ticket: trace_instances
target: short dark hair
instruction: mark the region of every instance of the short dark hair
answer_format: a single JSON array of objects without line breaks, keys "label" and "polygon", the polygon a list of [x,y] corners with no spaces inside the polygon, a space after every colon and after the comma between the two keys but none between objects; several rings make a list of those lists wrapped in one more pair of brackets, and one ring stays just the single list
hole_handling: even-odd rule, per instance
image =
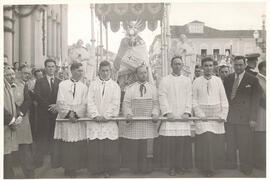
[{"label": "short dark hair", "polygon": [[13,64],[14,68],[16,64],[19,64],[19,62],[14,62]]},{"label": "short dark hair", "polygon": [[52,59],[46,59],[44,63],[45,68],[46,67],[47,63],[52,62],[55,64],[56,67],[56,61]]},{"label": "short dark hair", "polygon": [[195,64],[195,69],[200,69],[201,67],[197,64],[196,66]]},{"label": "short dark hair", "polygon": [[22,71],[22,69],[27,68],[31,68],[25,64],[21,64],[23,65],[19,66],[18,71]]},{"label": "short dark hair", "polygon": [[4,58],[8,58],[9,57],[5,54],[4,53]]},{"label": "short dark hair", "polygon": [[102,61],[101,61],[99,65],[99,70],[101,67],[108,66],[111,68],[111,65],[109,61],[105,60],[104,60]]},{"label": "short dark hair", "polygon": [[214,60],[210,57],[206,57],[202,59],[201,62],[202,66],[205,62],[213,62],[214,65]]},{"label": "short dark hair", "polygon": [[263,61],[259,63],[258,66],[259,71],[261,71],[263,67],[266,67],[266,61]]},{"label": "short dark hair", "polygon": [[70,67],[70,70],[72,71],[76,69],[77,69],[82,66],[82,63],[77,62],[73,62]]},{"label": "short dark hair", "polygon": [[41,69],[35,69],[33,72],[34,76],[36,77],[38,72],[42,72],[43,75],[44,73],[45,72]]},{"label": "short dark hair", "polygon": [[226,68],[228,68],[229,71],[229,67],[225,65],[223,65],[219,67],[219,71],[220,73],[221,69]]},{"label": "short dark hair", "polygon": [[244,56],[235,56],[233,60],[234,63],[236,60],[243,60],[243,61],[246,65],[246,61]]},{"label": "short dark hair", "polygon": [[174,60],[177,59],[181,59],[182,61],[182,57],[180,56],[175,56],[173,57],[172,57],[171,61],[171,65],[172,65]]}]

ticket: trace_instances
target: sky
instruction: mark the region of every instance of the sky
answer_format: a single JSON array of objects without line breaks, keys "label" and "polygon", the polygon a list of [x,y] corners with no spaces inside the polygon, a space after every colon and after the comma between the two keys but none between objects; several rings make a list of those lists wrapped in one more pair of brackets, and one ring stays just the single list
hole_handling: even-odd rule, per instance
[{"label": "sky", "polygon": [[[255,1],[249,1],[243,2],[206,2],[202,3],[196,2],[191,2],[171,3],[169,20],[171,25],[184,25],[194,20],[198,20],[204,22],[206,26],[222,30],[254,30],[262,28],[262,15],[265,14],[266,8],[265,2],[261,1],[253,2]],[[68,8],[68,44],[70,45],[77,42],[80,38],[86,43],[90,43],[91,35],[91,19],[90,4],[71,4]],[[125,36],[124,29],[120,29],[120,32],[114,33],[109,30],[109,50],[116,53],[120,44],[121,39]],[[146,28],[140,35],[145,41],[148,49],[156,35],[160,34],[160,28],[152,32]],[[95,21],[95,34],[96,40],[99,35],[99,23],[97,19]],[[105,37],[105,32],[103,32],[103,37]],[[103,44],[105,44],[105,38],[104,38]]]}]

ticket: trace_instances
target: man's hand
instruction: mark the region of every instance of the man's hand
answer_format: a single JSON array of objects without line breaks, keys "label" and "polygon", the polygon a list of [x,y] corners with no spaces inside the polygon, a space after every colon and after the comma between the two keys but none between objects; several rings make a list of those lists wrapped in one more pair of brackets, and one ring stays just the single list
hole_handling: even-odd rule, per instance
[{"label": "man's hand", "polygon": [[9,125],[9,128],[13,131],[14,131],[18,128],[17,127],[14,122],[13,124]]},{"label": "man's hand", "polygon": [[23,120],[23,117],[22,116],[18,116],[14,123],[15,126],[19,125]]},{"label": "man's hand", "polygon": [[105,118],[102,116],[97,116],[93,118],[94,120],[99,122],[103,120]]},{"label": "man's hand", "polygon": [[249,123],[251,128],[255,128],[256,124],[256,121],[250,121]]},{"label": "man's hand", "polygon": [[189,114],[187,113],[183,113],[181,116],[182,119],[188,119],[189,118]]},{"label": "man's hand", "polygon": [[56,104],[52,104],[50,105],[49,106],[48,111],[49,111],[55,114],[58,112],[57,107],[57,105]]},{"label": "man's hand", "polygon": [[77,120],[76,115],[74,111],[71,111],[69,115],[69,119],[72,123],[76,123],[78,119]]},{"label": "man's hand", "polygon": [[153,114],[151,115],[152,119],[152,122],[157,123],[158,121],[159,116],[157,114]]},{"label": "man's hand", "polygon": [[223,117],[218,117],[217,119],[217,123],[218,122],[222,123],[225,122],[225,119],[221,118]]},{"label": "man's hand", "polygon": [[173,121],[175,118],[173,114],[174,113],[167,113],[167,115],[166,116],[168,121]]}]

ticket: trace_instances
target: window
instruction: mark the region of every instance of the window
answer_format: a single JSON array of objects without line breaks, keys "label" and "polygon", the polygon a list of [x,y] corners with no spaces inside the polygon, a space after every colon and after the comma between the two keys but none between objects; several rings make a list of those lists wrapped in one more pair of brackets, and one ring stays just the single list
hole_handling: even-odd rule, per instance
[{"label": "window", "polygon": [[219,49],[213,49],[213,55],[219,55]]},{"label": "window", "polygon": [[230,56],[231,54],[230,49],[225,49],[225,55],[227,51]]},{"label": "window", "polygon": [[201,56],[206,56],[207,54],[207,49],[201,49]]}]

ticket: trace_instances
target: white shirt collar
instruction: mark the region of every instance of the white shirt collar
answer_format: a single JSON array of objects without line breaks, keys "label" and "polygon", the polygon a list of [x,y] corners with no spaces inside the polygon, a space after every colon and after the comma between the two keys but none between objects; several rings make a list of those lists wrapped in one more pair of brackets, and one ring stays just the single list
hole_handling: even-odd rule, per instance
[{"label": "white shirt collar", "polygon": [[50,80],[51,78],[55,79],[54,75],[52,76],[50,76],[46,75],[47,78],[50,83]]}]

